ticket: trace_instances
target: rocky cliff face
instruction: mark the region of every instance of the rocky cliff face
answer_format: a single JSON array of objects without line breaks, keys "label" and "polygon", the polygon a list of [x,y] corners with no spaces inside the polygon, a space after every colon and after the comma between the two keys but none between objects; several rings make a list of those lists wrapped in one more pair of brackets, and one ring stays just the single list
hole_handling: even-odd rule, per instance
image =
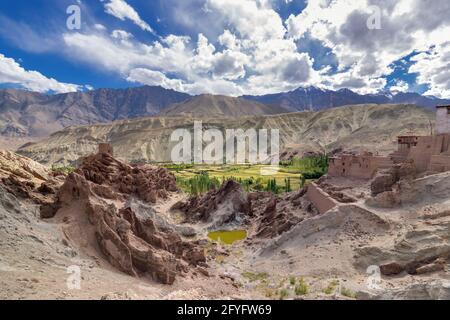
[{"label": "rocky cliff face", "polygon": [[53,202],[56,191],[55,190],[61,185],[63,177],[53,173],[46,167],[28,158],[21,156],[9,151],[0,150],[0,184],[10,193],[21,199],[29,200],[33,203],[38,204],[47,204]]}]

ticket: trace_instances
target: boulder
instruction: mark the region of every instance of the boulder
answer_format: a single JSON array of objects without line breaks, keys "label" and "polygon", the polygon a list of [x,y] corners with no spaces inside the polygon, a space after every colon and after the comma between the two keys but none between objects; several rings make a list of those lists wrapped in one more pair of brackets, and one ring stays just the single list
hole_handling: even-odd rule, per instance
[{"label": "boulder", "polygon": [[372,196],[376,196],[379,194],[384,193],[382,192],[392,191],[392,187],[396,182],[395,176],[391,173],[386,171],[378,173],[377,174],[374,178],[371,183],[371,188]]}]

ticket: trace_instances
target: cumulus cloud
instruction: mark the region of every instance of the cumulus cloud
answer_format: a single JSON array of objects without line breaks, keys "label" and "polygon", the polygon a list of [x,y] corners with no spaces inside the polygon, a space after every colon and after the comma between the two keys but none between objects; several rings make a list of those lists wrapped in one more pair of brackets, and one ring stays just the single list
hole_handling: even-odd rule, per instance
[{"label": "cumulus cloud", "polygon": [[[196,40],[189,37],[171,35],[149,44],[144,43],[132,38],[123,32],[116,30],[110,36],[103,34],[68,33],[64,35],[64,40],[74,58],[90,62],[94,65],[118,73],[129,81],[162,86],[194,94],[201,93],[208,93],[232,95],[273,93],[282,90],[290,90],[301,85],[306,85],[318,80],[319,73],[313,69],[313,61],[307,53],[299,53],[294,40],[285,38],[286,30],[279,15],[264,1],[240,0],[206,0],[207,9],[221,15],[230,29],[225,29],[214,44],[203,34],[199,34]],[[255,28],[255,24],[262,27]]]},{"label": "cumulus cloud", "polygon": [[138,12],[125,1],[123,0],[109,0],[105,5],[105,12],[123,21],[127,20],[127,19],[132,21],[144,31],[148,31],[154,33],[154,31],[149,24],[142,20]]},{"label": "cumulus cloud", "polygon": [[22,67],[13,59],[5,57],[3,54],[0,54],[0,83],[5,84],[12,84],[19,85],[24,88],[32,91],[44,93],[51,92],[59,93],[74,92],[83,89],[82,87],[74,84],[62,83],[52,78],[48,78],[36,71],[27,71]]},{"label": "cumulus cloud", "polygon": [[443,44],[435,47],[428,51],[419,54],[410,59],[415,63],[409,68],[409,72],[417,74],[418,83],[427,84],[431,89],[424,94],[431,95],[441,98],[450,99],[450,41]]},{"label": "cumulus cloud", "polygon": [[182,81],[177,79],[170,79],[166,77],[166,75],[161,72],[142,68],[131,69],[129,76],[127,77],[127,81],[140,83],[152,86],[160,86],[167,89],[173,89],[179,91],[185,91]]},{"label": "cumulus cloud", "polygon": [[[274,0],[189,0],[183,1],[167,0],[176,12],[177,22],[191,30],[203,29],[188,35],[169,35],[150,43],[140,41],[124,30],[115,30],[110,34],[103,32],[92,33],[86,32],[63,34],[64,42],[73,58],[91,63],[95,66],[119,74],[127,81],[161,86],[190,93],[210,93],[236,95],[245,94],[265,94],[296,89],[301,86],[315,86],[332,89],[349,88],[360,93],[376,93],[387,88],[387,78],[394,70],[393,64],[413,53],[420,53],[411,59],[412,66],[404,72],[417,73],[417,84],[426,84],[431,89],[427,92],[444,98],[449,96],[447,41],[450,30],[450,2],[446,0],[322,0],[308,1],[303,12],[291,15],[285,22],[273,6]],[[122,20],[129,19],[145,30],[152,30],[124,0],[108,0],[104,7],[107,12]],[[303,50],[312,40],[332,55],[333,59],[314,61],[314,51]],[[409,84],[402,82],[393,85],[392,91],[397,92],[409,90]],[[379,24],[381,29],[367,27],[370,20],[375,28]]]},{"label": "cumulus cloud", "polygon": [[403,92],[408,92],[409,88],[409,84],[407,82],[400,80],[398,80],[394,85],[390,87],[390,91],[394,93]]},{"label": "cumulus cloud", "polygon": [[111,34],[112,37],[116,39],[125,40],[127,40],[133,38],[133,36],[132,34],[127,32],[123,30],[114,30]]},{"label": "cumulus cloud", "polygon": [[[290,36],[300,41],[307,34],[321,41],[323,45],[331,49],[338,60],[340,71],[345,74],[334,77],[336,87],[342,84],[344,78],[352,77],[346,83],[355,85],[354,89],[358,89],[363,82],[368,88],[375,83],[383,84],[382,78],[392,73],[391,64],[416,51],[425,51],[433,46],[438,46],[448,39],[450,21],[448,17],[450,10],[450,2],[446,0],[427,1],[419,0],[362,0],[358,1],[344,0],[332,1],[328,0],[308,1],[307,8],[298,15],[291,15],[286,23]],[[367,22],[379,18],[380,29],[368,28]],[[432,85],[436,84],[419,77],[419,81]]]}]

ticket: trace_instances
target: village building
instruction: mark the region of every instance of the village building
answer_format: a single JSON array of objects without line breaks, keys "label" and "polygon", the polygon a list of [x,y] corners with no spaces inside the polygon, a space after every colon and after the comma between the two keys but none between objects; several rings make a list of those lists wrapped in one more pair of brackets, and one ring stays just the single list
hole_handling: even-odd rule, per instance
[{"label": "village building", "polygon": [[329,168],[328,175],[334,177],[347,177],[361,179],[370,179],[374,177],[378,170],[391,168],[394,164],[409,161],[413,163],[418,173],[431,172],[429,173],[450,171],[450,106],[438,106],[436,114],[436,134],[428,136],[419,136],[411,135],[398,137],[398,150],[386,157],[376,155],[366,152],[359,154],[353,154],[343,153],[331,158]]},{"label": "village building", "polygon": [[[405,135],[398,137],[398,147],[396,151],[387,156],[381,156],[366,152],[357,154],[347,153],[342,153],[330,158],[328,174],[329,177],[335,177],[352,178],[364,180],[370,180],[375,177],[378,171],[391,168],[398,164],[409,162],[413,165],[417,174],[432,174],[450,171],[450,106],[438,106],[436,114],[436,133],[428,136]],[[307,189],[307,197],[319,212],[322,214],[338,206],[343,202],[336,198],[336,194],[333,194],[333,190],[325,190],[320,184],[311,183]]]}]

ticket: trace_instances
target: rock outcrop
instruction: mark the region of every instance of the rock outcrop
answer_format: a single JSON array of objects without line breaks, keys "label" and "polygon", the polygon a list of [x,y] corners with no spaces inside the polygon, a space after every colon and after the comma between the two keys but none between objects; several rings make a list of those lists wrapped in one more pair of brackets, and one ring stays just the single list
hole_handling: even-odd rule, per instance
[{"label": "rock outcrop", "polygon": [[428,176],[418,179],[414,179],[414,175],[406,175],[395,182],[390,188],[390,190],[382,192],[366,200],[366,204],[373,207],[384,208],[392,208],[399,207],[403,205],[433,202],[437,200],[447,199],[450,192],[450,184],[449,182],[450,172],[442,173]]},{"label": "rock outcrop", "polygon": [[287,231],[304,219],[300,216],[307,214],[306,210],[308,205],[303,197],[305,194],[304,190],[283,195],[275,195],[269,192],[246,193],[240,184],[233,180],[229,180],[222,185],[220,189],[211,191],[204,195],[190,198],[187,202],[179,202],[172,207],[172,210],[179,210],[184,214],[186,223],[201,223],[205,225],[208,230],[214,230],[240,228],[244,228],[248,230],[248,234],[250,238],[273,238]]},{"label": "rock outcrop", "polygon": [[176,180],[173,174],[163,168],[157,168],[149,166],[131,166],[115,159],[110,153],[99,153],[84,158],[80,167],[76,172],[85,177],[85,179],[98,185],[103,186],[104,190],[103,196],[108,197],[108,193],[119,193],[125,198],[130,196],[134,196],[146,202],[155,203],[158,198],[167,198],[168,192],[172,192],[177,191]]},{"label": "rock outcrop", "polygon": [[389,169],[380,171],[371,182],[371,186],[372,196],[376,196],[384,192],[392,191],[393,186],[398,182],[403,179],[414,179],[416,172],[416,168],[412,162],[404,162],[406,163],[397,164]]},{"label": "rock outcrop", "polygon": [[53,202],[56,191],[63,181],[60,178],[44,166],[32,160],[9,151],[0,150],[0,184],[10,193],[21,199],[25,199],[29,200],[33,203],[42,205]]},{"label": "rock outcrop", "polygon": [[170,191],[176,191],[175,178],[165,170],[145,166],[141,167],[132,167],[113,158],[110,154],[105,152],[85,158],[81,166],[78,170],[67,177],[65,182],[59,190],[56,202],[46,207],[45,213],[49,216],[53,208],[53,214],[66,214],[66,220],[71,222],[70,228],[80,230],[83,234],[75,236],[87,239],[94,239],[95,243],[90,244],[93,248],[97,245],[110,264],[122,271],[131,275],[149,274],[154,280],[166,284],[172,284],[177,276],[199,266],[205,266],[206,260],[202,247],[197,243],[183,241],[176,232],[169,230],[160,230],[151,218],[136,214],[131,208],[126,206],[126,200],[135,197],[150,203],[166,197]]},{"label": "rock outcrop", "polygon": [[403,232],[398,234],[396,238],[392,243],[364,246],[356,250],[355,261],[356,266],[364,270],[369,266],[374,265],[380,266],[381,273],[386,276],[391,276],[403,274],[418,275],[443,271],[447,268],[450,257],[450,245],[448,241],[448,235],[450,232],[450,216],[443,214],[437,214],[433,215],[427,214],[420,217],[415,224],[413,229],[404,229]]},{"label": "rock outcrop", "polygon": [[247,195],[243,190],[241,185],[233,180],[228,180],[217,190],[210,191],[204,195],[190,198],[187,202],[179,202],[172,207],[172,210],[179,210],[184,213],[187,223],[206,223],[210,225],[211,229],[219,228],[228,225],[241,222],[250,215],[251,211],[250,203]]},{"label": "rock outcrop", "polygon": [[271,193],[251,193],[249,196],[252,209],[252,216],[251,223],[253,226],[250,236],[257,238],[267,239],[276,237],[281,234],[289,230],[304,219],[301,215],[304,211],[304,202],[303,197],[305,193],[301,189],[299,192],[278,196]]},{"label": "rock outcrop", "polygon": [[363,300],[450,300],[450,282],[447,280],[435,280],[430,282],[424,283],[415,283],[402,288],[398,288],[386,290],[380,293],[371,294],[367,292],[359,292],[357,298]]}]

